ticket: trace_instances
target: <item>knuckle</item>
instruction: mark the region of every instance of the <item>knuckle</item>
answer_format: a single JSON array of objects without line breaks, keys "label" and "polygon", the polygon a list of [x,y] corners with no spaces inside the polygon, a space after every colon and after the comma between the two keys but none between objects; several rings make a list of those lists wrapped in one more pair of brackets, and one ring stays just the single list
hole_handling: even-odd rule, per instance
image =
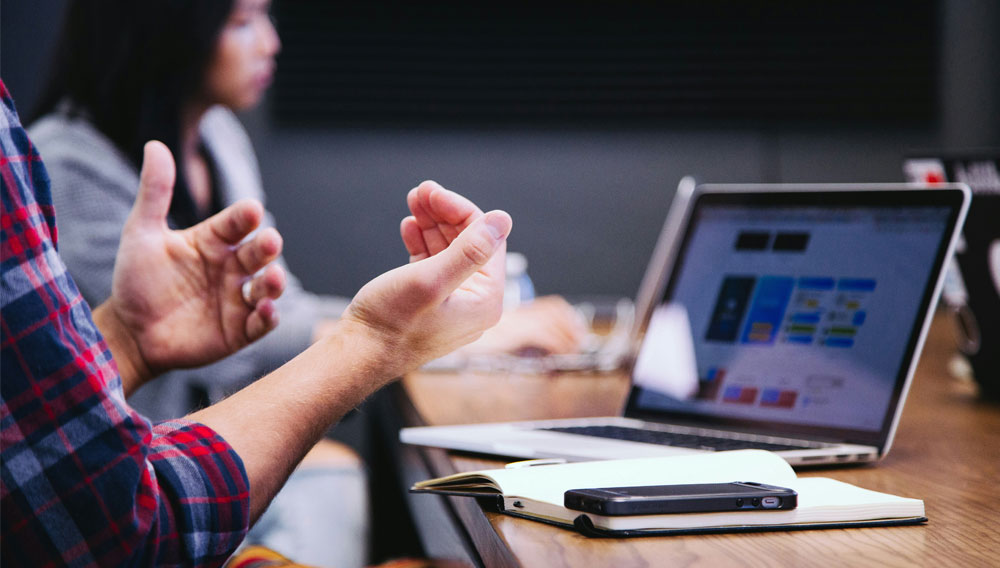
[{"label": "knuckle", "polygon": [[489,243],[483,238],[474,238],[466,242],[462,248],[462,252],[469,261],[476,265],[483,265],[491,258],[493,251]]},{"label": "knuckle", "polygon": [[236,235],[244,232],[242,216],[234,213],[227,216],[225,223],[227,226],[225,230],[230,233]]}]

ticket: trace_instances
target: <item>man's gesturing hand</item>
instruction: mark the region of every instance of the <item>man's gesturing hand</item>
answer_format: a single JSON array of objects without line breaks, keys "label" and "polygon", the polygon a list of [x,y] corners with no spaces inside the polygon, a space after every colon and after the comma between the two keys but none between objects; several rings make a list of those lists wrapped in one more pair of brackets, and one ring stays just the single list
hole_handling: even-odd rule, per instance
[{"label": "man's gesturing hand", "polygon": [[198,366],[217,360],[261,337],[277,325],[277,314],[273,301],[284,290],[285,274],[278,265],[267,265],[281,254],[282,237],[271,227],[242,242],[260,223],[264,212],[260,202],[241,201],[188,230],[169,230],[166,219],[170,206],[175,176],[174,160],[165,145],[155,141],[146,144],[137,200],[123,229],[113,277],[112,296],[100,309],[113,329],[110,334],[101,326],[114,350],[117,339],[116,357],[121,368],[124,354],[140,382],[170,368]]},{"label": "man's gesturing hand", "polygon": [[393,375],[402,374],[431,359],[447,353],[479,337],[483,331],[496,323],[501,314],[505,271],[505,243],[512,226],[511,216],[502,211],[492,211],[485,214],[469,200],[432,182],[425,182],[410,192],[407,200],[412,215],[402,222],[401,233],[412,262],[377,277],[361,289],[344,315],[344,320],[361,324],[387,348],[384,356],[397,361],[382,369]]}]

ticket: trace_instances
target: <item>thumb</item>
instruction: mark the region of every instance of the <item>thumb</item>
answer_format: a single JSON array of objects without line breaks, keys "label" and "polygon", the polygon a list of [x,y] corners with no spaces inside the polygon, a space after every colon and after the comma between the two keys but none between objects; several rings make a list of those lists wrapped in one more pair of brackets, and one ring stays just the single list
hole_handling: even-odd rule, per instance
[{"label": "thumb", "polygon": [[503,256],[495,254],[502,246],[512,227],[512,219],[506,212],[497,210],[484,214],[462,231],[446,249],[424,261],[433,268],[440,278],[439,282],[443,285],[442,294],[448,295],[472,275],[485,267],[489,267],[490,272],[489,276],[503,280],[504,276]]},{"label": "thumb", "polygon": [[170,151],[163,143],[154,140],[146,143],[144,147],[144,154],[137,197],[130,216],[141,223],[163,223],[169,211],[176,174],[175,163]]}]

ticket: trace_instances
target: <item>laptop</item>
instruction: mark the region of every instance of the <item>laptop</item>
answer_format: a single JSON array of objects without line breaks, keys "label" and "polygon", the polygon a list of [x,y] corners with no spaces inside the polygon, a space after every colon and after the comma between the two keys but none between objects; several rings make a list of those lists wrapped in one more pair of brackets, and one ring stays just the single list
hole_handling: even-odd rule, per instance
[{"label": "laptop", "polygon": [[[399,433],[402,442],[520,458],[611,459],[751,448],[775,451],[793,465],[875,462],[888,452],[942,285],[945,262],[950,258],[971,197],[965,184],[936,185],[933,189],[903,184],[835,185],[702,185],[680,184],[636,300],[640,323],[634,364],[630,365],[631,389],[622,416],[406,428]],[[685,372],[684,357],[664,358],[662,352],[677,352],[678,343],[690,345],[692,368]]]}]

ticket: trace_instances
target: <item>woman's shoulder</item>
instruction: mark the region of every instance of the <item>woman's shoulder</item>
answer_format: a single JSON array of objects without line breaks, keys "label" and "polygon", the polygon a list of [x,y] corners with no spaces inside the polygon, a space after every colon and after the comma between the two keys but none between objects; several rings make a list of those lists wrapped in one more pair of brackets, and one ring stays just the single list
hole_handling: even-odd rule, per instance
[{"label": "woman's shoulder", "polygon": [[29,137],[35,145],[48,169],[72,165],[86,164],[91,170],[123,170],[133,176],[138,175],[134,167],[119,149],[83,115],[75,115],[58,110],[36,120],[28,129]]},{"label": "woman's shoulder", "polygon": [[91,184],[107,192],[115,192],[127,188],[126,194],[133,193],[138,182],[138,171],[119,149],[84,116],[78,116],[57,110],[36,120],[28,129],[28,134],[38,151],[51,179],[54,194],[66,191],[68,186],[73,186],[74,192],[84,190]]},{"label": "woman's shoulder", "polygon": [[50,153],[86,155],[92,155],[95,149],[113,148],[111,141],[98,130],[85,116],[72,114],[61,110],[57,110],[38,119],[28,127],[28,134],[35,145],[41,150],[46,150]]}]

